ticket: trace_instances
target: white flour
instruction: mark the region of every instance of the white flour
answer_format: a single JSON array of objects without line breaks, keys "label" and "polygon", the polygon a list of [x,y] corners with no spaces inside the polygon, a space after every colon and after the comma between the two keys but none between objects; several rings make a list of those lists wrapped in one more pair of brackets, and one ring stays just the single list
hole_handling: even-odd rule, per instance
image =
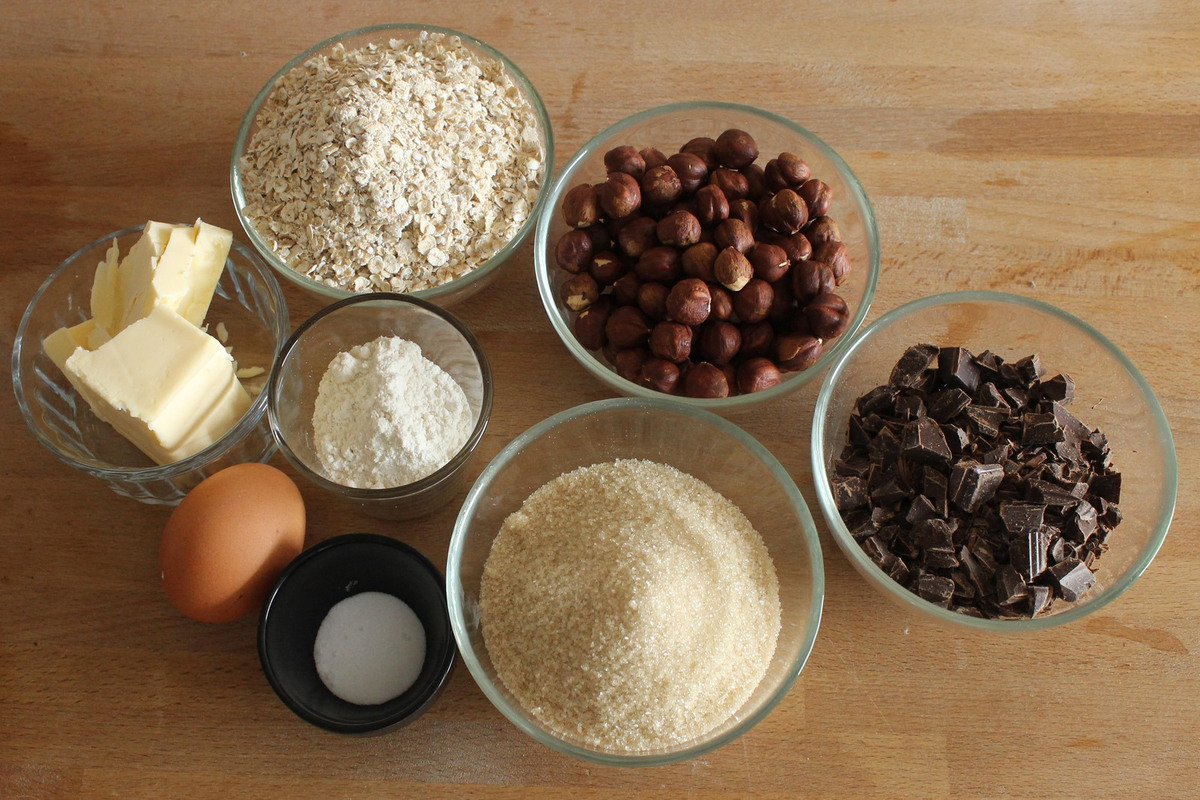
[{"label": "white flour", "polygon": [[464,390],[441,368],[422,356],[419,345],[396,336],[385,336],[335,355],[320,382],[313,417],[315,450],[327,477],[338,484],[359,488],[389,488],[411,483],[429,475],[451,460],[467,441],[473,426],[472,414]]}]

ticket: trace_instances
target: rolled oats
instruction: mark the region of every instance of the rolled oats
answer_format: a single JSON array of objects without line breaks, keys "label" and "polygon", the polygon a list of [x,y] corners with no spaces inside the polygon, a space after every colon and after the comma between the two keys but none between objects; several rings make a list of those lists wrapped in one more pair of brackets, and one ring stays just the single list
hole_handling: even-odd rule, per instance
[{"label": "rolled oats", "polygon": [[536,112],[499,61],[474,53],[458,37],[423,31],[412,40],[393,40],[348,51],[340,44],[281,76],[256,117],[257,129],[240,161],[246,203],[242,212],[283,261],[319,282],[351,291],[411,291],[440,285],[483,265],[512,239],[531,214],[544,176],[544,155]]}]

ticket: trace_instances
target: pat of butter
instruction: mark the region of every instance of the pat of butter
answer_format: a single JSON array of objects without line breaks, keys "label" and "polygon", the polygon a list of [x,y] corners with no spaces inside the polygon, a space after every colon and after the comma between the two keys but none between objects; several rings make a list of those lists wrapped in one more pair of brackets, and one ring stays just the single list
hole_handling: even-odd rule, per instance
[{"label": "pat of butter", "polygon": [[156,305],[166,305],[196,327],[202,324],[223,269],[232,243],[231,232],[198,220],[194,226],[172,226],[154,222],[148,223],[143,235],[121,263],[119,270],[119,302],[124,305],[117,331],[147,316]]},{"label": "pat of butter", "polygon": [[212,443],[236,424],[252,402],[234,374],[234,361],[216,339],[208,335],[166,305],[155,305],[146,317],[136,321],[93,351],[77,347],[64,364],[64,372],[96,413],[158,464],[167,464],[191,455]]},{"label": "pat of butter", "polygon": [[60,370],[65,371],[65,362],[80,346],[86,350],[94,350],[109,339],[103,328],[92,318],[71,327],[58,329],[43,340],[43,348],[52,361]]}]

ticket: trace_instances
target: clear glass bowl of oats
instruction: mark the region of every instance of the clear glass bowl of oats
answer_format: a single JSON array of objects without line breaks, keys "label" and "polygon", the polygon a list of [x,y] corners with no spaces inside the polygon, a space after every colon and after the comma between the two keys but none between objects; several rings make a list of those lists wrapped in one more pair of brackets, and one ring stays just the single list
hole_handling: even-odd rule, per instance
[{"label": "clear glass bowl of oats", "polygon": [[358,29],[334,36],[300,53],[281,68],[256,95],[239,128],[231,160],[231,190],[240,222],[252,244],[282,276],[305,289],[332,299],[379,291],[404,293],[447,306],[483,289],[533,230],[553,174],[553,137],[549,118],[538,92],[516,65],[488,44],[451,29],[412,24],[389,24]]}]

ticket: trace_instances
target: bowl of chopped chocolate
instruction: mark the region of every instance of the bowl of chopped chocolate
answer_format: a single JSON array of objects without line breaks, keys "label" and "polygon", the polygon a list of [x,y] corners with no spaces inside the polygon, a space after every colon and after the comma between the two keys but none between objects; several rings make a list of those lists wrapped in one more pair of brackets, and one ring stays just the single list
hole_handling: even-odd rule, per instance
[{"label": "bowl of chopped chocolate", "polygon": [[1119,597],[1146,570],[1165,540],[1177,493],[1177,465],[1172,435],[1158,400],[1137,367],[1106,337],[1089,324],[1047,303],[1016,295],[992,292],[962,292],[926,297],[893,310],[868,326],[834,365],[817,399],[811,445],[815,487],[824,517],[839,547],[865,579],[903,605],[945,622],[986,630],[1040,629],[1077,620]]},{"label": "bowl of chopped chocolate", "polygon": [[488,44],[455,30],[415,24],[386,24],[349,31],[320,42],[289,61],[258,92],[241,123],[233,150],[230,178],[234,204],[249,240],[280,275],[307,290],[332,300],[369,292],[399,292],[447,305],[473,295],[490,282],[532,230],[553,172],[553,138],[549,117],[536,89],[514,63]]},{"label": "bowl of chopped chocolate", "polygon": [[619,393],[646,398],[668,396],[680,404],[723,411],[754,406],[789,393],[823,373],[845,348],[865,318],[875,292],[880,266],[879,238],[870,201],[852,169],[828,144],[800,125],[768,111],[731,103],[689,102],[649,109],[619,122],[598,134],[570,159],[555,182],[536,228],[534,252],[536,281],[547,316],[570,353],[594,376]]}]

